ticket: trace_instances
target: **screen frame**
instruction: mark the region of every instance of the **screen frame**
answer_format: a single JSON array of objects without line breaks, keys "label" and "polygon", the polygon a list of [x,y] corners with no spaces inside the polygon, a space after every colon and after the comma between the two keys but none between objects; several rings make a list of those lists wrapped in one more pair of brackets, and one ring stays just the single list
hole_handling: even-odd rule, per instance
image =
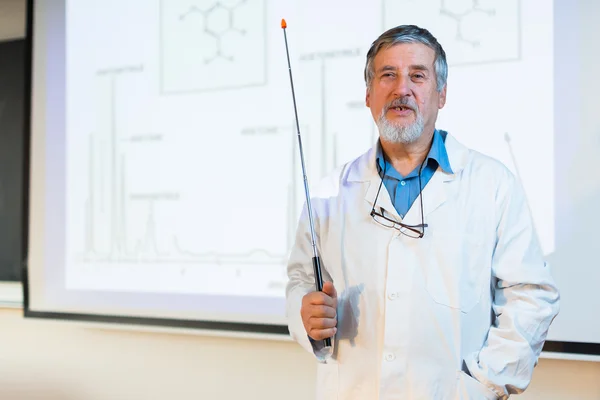
[{"label": "screen frame", "polygon": [[[25,77],[24,131],[23,198],[23,236],[21,252],[22,256],[22,277],[23,309],[25,318],[79,322],[83,322],[90,325],[105,324],[109,327],[146,330],[154,328],[158,329],[173,328],[180,332],[204,333],[221,336],[251,336],[279,340],[291,340],[287,325],[239,323],[165,318],[134,317],[130,316],[38,311],[30,308],[30,280],[28,271],[29,249],[29,239],[31,204],[30,200],[31,168],[32,123],[34,68],[33,62],[34,48],[34,19],[36,0],[27,0],[26,12],[25,63],[26,68]],[[555,28],[560,31],[554,36],[562,37],[562,44],[555,53],[555,84],[563,94],[567,93],[572,95],[555,96],[555,109],[559,109],[567,104],[569,98],[573,98],[576,89],[561,83],[556,77],[563,73],[567,73],[568,66],[561,66],[557,61],[576,52],[575,46],[567,46],[579,37],[577,32],[559,24],[558,14],[564,22],[565,15],[554,12]],[[577,359],[600,362],[600,343],[591,343],[556,341],[546,341],[542,353],[543,358]],[[555,115],[555,126],[563,128],[574,122]],[[554,9],[560,8],[556,5],[569,0],[554,0]],[[576,7],[574,12],[567,18],[577,18]],[[554,149],[561,149],[556,144]]]}]

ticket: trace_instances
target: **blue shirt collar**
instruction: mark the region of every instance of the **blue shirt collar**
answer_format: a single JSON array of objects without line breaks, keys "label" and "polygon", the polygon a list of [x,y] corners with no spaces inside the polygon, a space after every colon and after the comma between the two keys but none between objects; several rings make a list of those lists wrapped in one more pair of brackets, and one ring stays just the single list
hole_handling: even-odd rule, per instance
[{"label": "blue shirt collar", "polygon": [[[425,166],[429,166],[432,162],[441,167],[444,172],[449,173],[453,173],[450,164],[445,144],[445,140],[447,133],[446,131],[435,129],[430,150],[427,156]],[[383,156],[383,151],[380,142],[378,142],[377,147],[376,159],[379,173],[385,169],[385,160]],[[417,168],[406,177],[401,177],[389,163],[387,166],[386,175],[401,179],[417,176],[419,168]]]}]

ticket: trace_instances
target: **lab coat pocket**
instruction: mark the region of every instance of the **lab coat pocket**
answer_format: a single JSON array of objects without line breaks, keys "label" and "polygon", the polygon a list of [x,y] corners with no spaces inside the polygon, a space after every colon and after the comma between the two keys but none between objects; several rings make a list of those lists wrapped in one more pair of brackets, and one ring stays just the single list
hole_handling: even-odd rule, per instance
[{"label": "lab coat pocket", "polygon": [[317,366],[316,400],[338,400],[339,374],[338,364],[331,359],[328,359],[326,363],[319,363]]},{"label": "lab coat pocket", "polygon": [[478,400],[482,399],[491,400],[497,400],[499,397],[489,388],[469,375],[462,371],[457,371],[457,393],[456,400]]},{"label": "lab coat pocket", "polygon": [[467,313],[479,303],[484,285],[484,271],[490,263],[486,258],[482,239],[472,234],[458,233],[441,233],[437,232],[429,239],[430,247],[426,257],[426,284],[428,292],[435,302]]}]

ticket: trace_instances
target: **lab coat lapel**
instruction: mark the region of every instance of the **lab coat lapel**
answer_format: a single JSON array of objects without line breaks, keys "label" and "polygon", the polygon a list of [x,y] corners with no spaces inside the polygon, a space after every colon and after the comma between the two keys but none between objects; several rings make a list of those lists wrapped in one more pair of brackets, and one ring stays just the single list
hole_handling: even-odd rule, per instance
[{"label": "lab coat lapel", "polygon": [[414,225],[421,223],[421,214],[420,203],[422,195],[425,224],[427,221],[427,216],[445,203],[448,197],[448,192],[450,189],[450,184],[463,170],[467,162],[469,154],[469,150],[463,144],[459,142],[451,134],[447,134],[445,142],[446,148],[453,173],[446,173],[439,167],[425,187],[423,188],[422,192],[416,199],[409,210],[404,221],[405,224]]},{"label": "lab coat lapel", "polygon": [[[369,181],[365,196],[365,199],[369,204],[371,208],[374,205],[376,200],[376,208],[377,210],[381,207],[388,213],[392,215],[396,219],[400,220],[400,218],[392,203],[389,193],[386,187],[382,182],[381,178],[377,175]],[[377,196],[378,189],[380,194]]]},{"label": "lab coat lapel", "polygon": [[403,222],[404,224],[413,225],[421,224],[421,197],[423,202],[423,214],[425,218],[425,224],[427,221],[427,215],[429,214],[445,203],[447,199],[447,185],[446,183],[452,175],[445,174],[438,166],[438,169],[423,189],[421,193],[412,204]]},{"label": "lab coat lapel", "polygon": [[395,218],[401,220],[393,205],[388,191],[377,171],[375,158],[376,152],[376,147],[373,147],[370,151],[365,154],[351,169],[349,177],[351,181],[360,181],[367,185],[364,198],[371,209],[375,203],[377,209],[381,207],[388,213]]}]

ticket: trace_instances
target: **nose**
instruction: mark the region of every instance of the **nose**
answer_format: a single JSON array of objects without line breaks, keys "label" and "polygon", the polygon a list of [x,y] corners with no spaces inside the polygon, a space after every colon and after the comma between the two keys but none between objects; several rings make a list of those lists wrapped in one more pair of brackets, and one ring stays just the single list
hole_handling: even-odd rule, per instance
[{"label": "nose", "polygon": [[397,97],[403,97],[412,96],[411,81],[407,78],[403,76],[399,76],[393,91],[393,95]]}]

